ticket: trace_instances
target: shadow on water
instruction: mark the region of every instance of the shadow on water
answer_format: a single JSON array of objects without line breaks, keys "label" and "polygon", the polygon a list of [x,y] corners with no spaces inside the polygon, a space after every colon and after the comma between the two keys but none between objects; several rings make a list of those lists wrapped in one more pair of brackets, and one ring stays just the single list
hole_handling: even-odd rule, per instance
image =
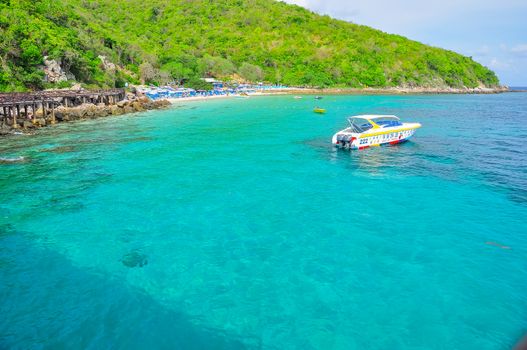
[{"label": "shadow on water", "polygon": [[[395,146],[389,145],[385,145],[377,147],[372,147],[365,150],[353,150],[337,148],[332,145],[327,140],[317,139],[302,142],[318,153],[320,157],[331,161],[335,161],[344,166],[351,169],[362,168],[374,170],[379,170],[384,168],[401,167],[407,167],[412,166],[412,162],[418,160],[420,154],[419,145],[415,144],[410,141]],[[451,160],[433,159],[438,163],[448,164]]]},{"label": "shadow on water", "polygon": [[185,315],[162,305],[147,295],[121,282],[103,275],[81,269],[60,255],[47,249],[36,247],[28,241],[25,233],[15,231],[12,225],[1,227],[0,240],[0,279],[2,283],[0,287],[0,349],[24,348],[75,349],[235,349],[249,348],[243,342],[219,330],[213,330],[197,326]]}]

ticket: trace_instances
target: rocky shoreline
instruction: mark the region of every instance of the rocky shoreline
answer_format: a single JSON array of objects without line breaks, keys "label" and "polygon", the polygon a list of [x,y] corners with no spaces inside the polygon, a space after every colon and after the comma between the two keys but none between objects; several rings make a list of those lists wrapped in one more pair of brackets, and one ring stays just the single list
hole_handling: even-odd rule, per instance
[{"label": "rocky shoreline", "polygon": [[[0,124],[0,136],[4,135],[19,134],[30,134],[36,129],[58,123],[80,120],[91,119],[134,113],[164,108],[169,107],[172,103],[167,100],[152,100],[145,96],[135,96],[129,93],[126,99],[116,103],[108,105],[103,103],[95,104],[87,103],[74,107],[66,107],[62,106],[54,109],[54,117],[50,110],[38,110],[35,116],[30,119],[18,120],[16,127],[7,123]],[[416,94],[495,94],[509,92],[514,92],[505,86],[490,88],[481,87],[475,88],[465,88],[461,89],[451,88],[401,87],[385,88],[327,88],[323,89],[311,88],[292,88],[280,90],[273,90],[267,91],[261,95],[288,94],[305,94],[309,95],[326,94],[357,95],[380,94],[393,95]]]},{"label": "rocky shoreline", "polygon": [[167,100],[158,100],[154,101],[144,96],[142,97],[136,97],[121,101],[115,104],[107,105],[103,103],[97,104],[87,103],[74,107],[59,107],[54,110],[54,121],[51,111],[47,110],[45,112],[39,109],[33,119],[18,120],[16,126],[5,124],[0,124],[0,135],[5,135],[25,133],[30,133],[35,129],[52,125],[58,123],[115,116],[152,110],[166,108],[172,104]]}]

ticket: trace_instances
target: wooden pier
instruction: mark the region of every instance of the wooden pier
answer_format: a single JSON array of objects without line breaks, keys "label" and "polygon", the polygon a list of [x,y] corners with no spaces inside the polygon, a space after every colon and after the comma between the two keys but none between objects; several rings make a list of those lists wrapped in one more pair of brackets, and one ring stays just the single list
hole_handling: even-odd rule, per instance
[{"label": "wooden pier", "polygon": [[112,105],[126,98],[126,93],[124,89],[111,89],[109,90],[67,90],[45,91],[29,93],[0,93],[0,124],[7,125],[13,128],[17,128],[24,124],[24,121],[34,124],[39,116],[43,118],[50,117],[49,121],[53,124],[56,122],[55,115],[55,109],[60,106],[69,107],[73,107],[81,105],[85,103]]}]

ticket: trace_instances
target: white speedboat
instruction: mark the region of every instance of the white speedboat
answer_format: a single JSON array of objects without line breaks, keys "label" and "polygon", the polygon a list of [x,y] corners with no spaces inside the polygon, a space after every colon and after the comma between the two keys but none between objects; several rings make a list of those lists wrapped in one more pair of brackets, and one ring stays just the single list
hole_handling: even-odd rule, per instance
[{"label": "white speedboat", "polygon": [[332,141],[333,145],[344,148],[353,149],[363,149],[374,146],[387,145],[392,145],[404,142],[414,135],[416,129],[421,127],[421,123],[402,123],[398,117],[391,115],[361,115],[348,118],[349,127],[338,132],[333,136]]}]

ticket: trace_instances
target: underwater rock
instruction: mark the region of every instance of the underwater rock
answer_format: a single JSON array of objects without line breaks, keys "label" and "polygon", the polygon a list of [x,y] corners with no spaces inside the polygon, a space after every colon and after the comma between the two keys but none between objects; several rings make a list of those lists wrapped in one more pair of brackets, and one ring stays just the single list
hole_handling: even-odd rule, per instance
[{"label": "underwater rock", "polygon": [[136,267],[142,267],[148,264],[147,256],[144,254],[137,251],[133,251],[126,254],[122,257],[120,261],[126,266],[131,268]]},{"label": "underwater rock", "polygon": [[0,237],[6,235],[10,234],[15,232],[14,226],[11,224],[2,224],[4,225],[0,225]]},{"label": "underwater rock", "polygon": [[76,151],[74,146],[58,146],[56,147],[44,149],[41,149],[40,152],[53,153],[68,153]]}]

